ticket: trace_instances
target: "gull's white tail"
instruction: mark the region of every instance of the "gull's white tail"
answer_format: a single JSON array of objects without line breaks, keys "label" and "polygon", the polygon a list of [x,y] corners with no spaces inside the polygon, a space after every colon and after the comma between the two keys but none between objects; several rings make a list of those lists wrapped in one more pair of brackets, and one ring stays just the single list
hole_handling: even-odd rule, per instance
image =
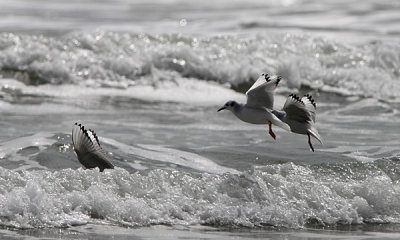
[{"label": "gull's white tail", "polygon": [[276,116],[271,112],[273,111],[268,110],[268,111],[271,115],[270,119],[271,123],[281,128],[290,132],[291,130],[290,126],[286,123],[282,121]]},{"label": "gull's white tail", "polygon": [[313,136],[316,139],[322,144],[324,144],[324,142],[322,138],[315,127],[311,127],[308,131],[312,137]]}]

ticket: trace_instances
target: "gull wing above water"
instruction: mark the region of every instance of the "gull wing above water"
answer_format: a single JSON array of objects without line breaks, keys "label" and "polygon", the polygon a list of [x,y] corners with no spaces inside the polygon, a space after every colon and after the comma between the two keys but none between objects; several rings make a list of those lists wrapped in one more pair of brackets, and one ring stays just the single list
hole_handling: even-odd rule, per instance
[{"label": "gull wing above water", "polygon": [[301,99],[294,94],[290,94],[285,103],[283,109],[286,113],[287,120],[288,119],[294,120],[300,122],[305,122],[310,121],[314,122],[315,116],[315,104],[311,97],[306,97],[310,95],[307,95]]},{"label": "gull wing above water", "polygon": [[114,168],[114,167],[104,150],[101,147],[97,136],[94,131],[90,129],[86,129],[82,124],[75,123],[72,130],[72,139],[73,145],[79,161],[85,168],[93,168],[98,167],[102,172],[106,168]]},{"label": "gull wing above water", "polygon": [[271,109],[273,108],[274,100],[274,91],[278,85],[282,77],[278,76],[273,76],[271,77],[267,74],[262,74],[252,86],[246,93],[247,97],[247,102],[246,104],[250,106],[260,106],[265,107]]},{"label": "gull wing above water", "polygon": [[[315,102],[312,97],[308,94],[301,98],[301,99],[294,94],[290,94],[284,105],[283,110],[285,111],[287,120],[291,120],[296,121],[300,123],[300,125],[296,124],[291,124],[291,130],[295,132],[305,126],[307,127],[307,133],[316,138],[323,145],[323,140],[314,125],[315,121],[316,111],[316,106]],[[314,151],[310,141],[309,138],[309,143],[312,150]]]},{"label": "gull wing above water", "polygon": [[315,122],[316,112],[316,105],[314,99],[308,94],[301,98],[301,100],[304,104],[306,108],[309,112],[311,116],[311,120],[312,118],[313,122]]}]

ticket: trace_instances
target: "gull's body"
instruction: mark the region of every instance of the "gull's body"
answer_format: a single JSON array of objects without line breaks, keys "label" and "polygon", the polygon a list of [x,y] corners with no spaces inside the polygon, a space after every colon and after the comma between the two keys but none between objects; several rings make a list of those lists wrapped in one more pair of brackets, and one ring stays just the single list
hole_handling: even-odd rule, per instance
[{"label": "gull's body", "polygon": [[310,147],[313,152],[314,150],[311,141],[310,136],[311,136],[318,140],[321,144],[323,143],[322,139],[317,130],[315,126],[316,105],[314,101],[310,95],[307,95],[300,99],[296,95],[292,94],[287,98],[284,106],[282,111],[273,110],[272,113],[276,116],[283,122],[287,123],[290,127],[291,131],[294,133],[306,135],[308,136],[308,142]]},{"label": "gull's body", "polygon": [[290,131],[289,125],[283,122],[276,116],[272,113],[272,109],[274,100],[273,97],[274,91],[279,83],[281,77],[276,77],[271,79],[268,75],[262,74],[260,77],[246,93],[247,97],[247,101],[246,104],[240,104],[234,101],[229,101],[222,107],[218,111],[226,109],[231,111],[236,117],[245,122],[253,124],[269,124],[270,134],[274,139],[276,138],[274,133],[272,132],[271,127],[272,124],[276,125],[286,130]]},{"label": "gull's body", "polygon": [[270,109],[264,108],[251,106],[245,105],[247,104],[241,105],[243,104],[237,104],[232,112],[233,112],[236,117],[245,122],[253,124],[267,124],[269,120],[267,119],[273,119],[274,117]]},{"label": "gull's body", "polygon": [[98,138],[93,130],[89,129],[85,129],[83,125],[77,123],[73,126],[72,135],[72,139],[73,145],[79,161],[85,168],[94,168],[98,167],[102,173],[106,168],[113,169],[114,167],[104,150],[101,147],[99,143]]},{"label": "gull's body", "polygon": [[[268,124],[270,120],[273,124],[280,126],[281,119],[280,121],[272,112],[272,110],[264,107],[253,106],[245,104],[240,104],[233,101],[230,101],[235,104],[234,105],[232,112],[236,117],[245,122],[253,124]],[[289,131],[290,129],[285,126],[285,124],[284,123],[281,127]]]}]

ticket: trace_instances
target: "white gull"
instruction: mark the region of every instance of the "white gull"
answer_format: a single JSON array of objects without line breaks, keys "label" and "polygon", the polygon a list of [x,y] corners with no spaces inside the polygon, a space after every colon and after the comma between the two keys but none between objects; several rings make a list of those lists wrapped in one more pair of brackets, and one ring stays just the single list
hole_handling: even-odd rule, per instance
[{"label": "white gull", "polygon": [[315,102],[312,97],[312,96],[308,94],[301,98],[301,99],[294,94],[290,94],[285,103],[282,111],[273,110],[272,113],[278,117],[282,121],[286,123],[290,126],[291,131],[294,133],[308,135],[308,142],[311,150],[314,152],[314,149],[310,137],[311,136],[318,140],[322,145],[323,141],[317,130],[315,126],[316,106]]},{"label": "white gull", "polygon": [[219,111],[226,109],[232,112],[236,117],[245,122],[253,124],[269,124],[269,134],[275,139],[277,139],[271,128],[272,124],[282,128],[288,131],[290,131],[289,125],[281,120],[275,115],[272,112],[273,105],[274,101],[274,91],[282,78],[275,76],[271,77],[267,74],[262,74],[258,79],[246,93],[247,97],[247,101],[246,104],[241,104],[234,101],[230,101],[226,102],[224,106],[217,110]]}]

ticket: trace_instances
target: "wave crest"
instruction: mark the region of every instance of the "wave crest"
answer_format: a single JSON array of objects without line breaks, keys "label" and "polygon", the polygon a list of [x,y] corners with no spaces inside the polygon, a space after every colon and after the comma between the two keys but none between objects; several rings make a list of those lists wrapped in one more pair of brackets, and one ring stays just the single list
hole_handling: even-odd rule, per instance
[{"label": "wave crest", "polygon": [[97,31],[92,33],[77,32],[57,38],[8,34],[0,34],[0,71],[3,77],[12,77],[33,85],[48,84],[82,84],[101,87],[120,87],[125,88],[138,84],[154,85],[161,81],[173,81],[177,78],[192,78],[213,81],[228,85],[239,91],[243,91],[252,84],[261,72],[281,74],[286,80],[281,85],[297,89],[303,86],[324,91],[379,98],[388,100],[399,97],[399,87],[398,83],[400,60],[396,50],[400,50],[400,44],[396,42],[373,42],[360,46],[341,43],[332,40],[301,35],[281,34],[260,34],[254,38],[242,38],[231,36],[195,38],[190,36],[174,35],[159,35],[129,34]]},{"label": "wave crest", "polygon": [[381,223],[385,222],[396,223],[400,221],[400,206],[397,201],[400,191],[396,184],[400,175],[391,170],[398,164],[398,160],[383,160],[372,163],[353,163],[341,166],[300,166],[290,163],[258,167],[252,171],[241,175],[231,174],[190,173],[157,169],[149,171],[132,173],[120,168],[102,173],[96,170],[68,169],[53,172],[46,170],[16,172],[0,168],[0,181],[4,187],[0,195],[0,225],[19,228],[42,227],[61,227],[98,222],[117,224],[127,226],[145,226],[155,224],[181,224],[185,225],[198,224],[217,226],[261,227],[266,225],[299,228],[309,225],[356,224],[367,222]]}]

